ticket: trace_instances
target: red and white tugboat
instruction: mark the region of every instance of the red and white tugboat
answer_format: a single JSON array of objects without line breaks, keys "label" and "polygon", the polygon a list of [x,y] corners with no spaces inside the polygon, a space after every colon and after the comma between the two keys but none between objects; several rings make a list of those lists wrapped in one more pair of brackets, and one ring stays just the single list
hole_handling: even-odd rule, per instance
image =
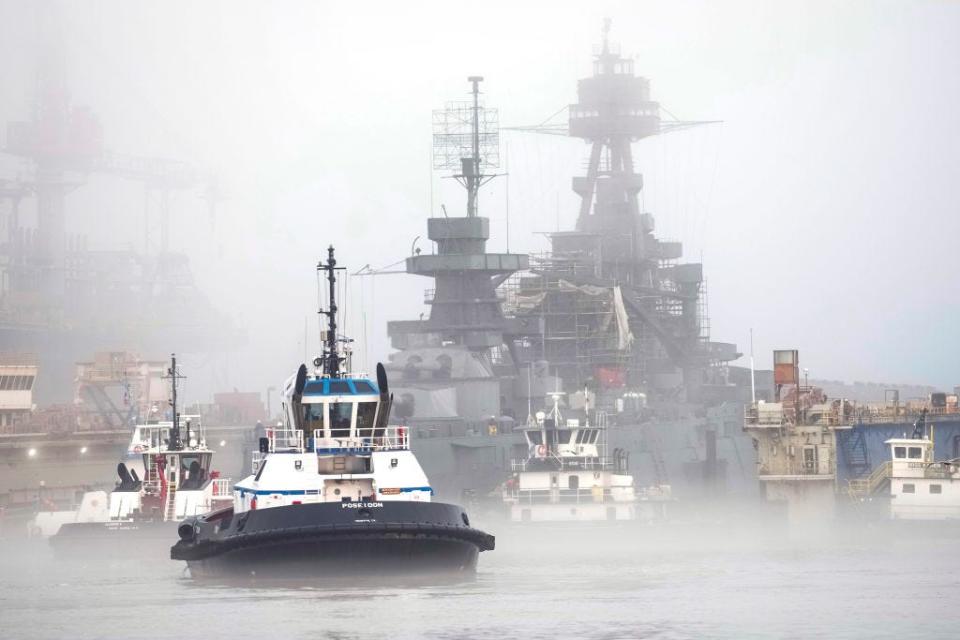
[{"label": "red and white tugboat", "polygon": [[181,416],[177,411],[177,381],[181,378],[173,355],[169,372],[172,385],[172,421],[137,425],[132,446],[142,459],[143,478],[135,466],[120,462],[117,468],[119,480],[113,492],[96,491],[85,494],[79,509],[72,512],[40,512],[34,521],[34,530],[50,535],[50,544],[58,554],[101,544],[105,550],[116,551],[128,543],[135,546],[143,542],[168,540],[184,517],[210,512],[232,502],[229,479],[221,478],[212,468],[213,451],[208,448],[199,416]]},{"label": "red and white tugboat", "polygon": [[312,375],[304,364],[284,385],[285,417],[283,426],[260,440],[252,475],[235,484],[233,506],[184,521],[177,530],[181,539],[171,548],[171,558],[186,561],[194,578],[245,576],[323,580],[369,574],[401,573],[405,574],[474,573],[480,551],[493,550],[495,537],[472,527],[467,514],[461,506],[432,502],[433,489],[409,446],[409,435],[405,427],[388,426],[391,401],[384,367],[377,365],[377,381],[349,374],[349,357],[340,356],[336,321],[335,262],[331,246],[328,261],[319,265],[329,282],[328,326],[323,355],[315,360]]}]

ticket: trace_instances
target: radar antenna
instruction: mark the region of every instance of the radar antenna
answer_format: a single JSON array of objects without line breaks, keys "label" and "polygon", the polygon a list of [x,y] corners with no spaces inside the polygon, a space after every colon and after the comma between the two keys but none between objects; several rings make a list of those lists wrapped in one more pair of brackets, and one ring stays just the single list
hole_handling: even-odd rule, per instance
[{"label": "radar antenna", "polygon": [[478,216],[478,189],[498,174],[484,174],[484,168],[496,168],[499,164],[499,139],[498,110],[484,107],[480,101],[479,83],[483,81],[482,76],[471,76],[467,79],[472,85],[472,102],[448,102],[445,109],[433,111],[433,134],[434,168],[457,170],[461,172],[452,176],[467,189],[467,217]]}]

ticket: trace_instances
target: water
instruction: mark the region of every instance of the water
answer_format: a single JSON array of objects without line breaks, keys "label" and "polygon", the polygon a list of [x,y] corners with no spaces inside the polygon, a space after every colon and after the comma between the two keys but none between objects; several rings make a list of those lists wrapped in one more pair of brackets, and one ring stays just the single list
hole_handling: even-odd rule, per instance
[{"label": "water", "polygon": [[56,562],[43,544],[5,540],[0,556],[0,638],[207,638],[412,638],[873,638],[958,637],[960,630],[960,556],[957,539],[914,536],[896,531],[846,531],[791,535],[781,527],[742,523],[734,527],[705,524],[644,527],[518,528],[515,524],[486,524],[497,537],[498,550],[482,554],[477,579],[452,585],[230,586],[197,585],[185,575],[182,564],[164,559],[164,550],[154,550],[130,560]]}]

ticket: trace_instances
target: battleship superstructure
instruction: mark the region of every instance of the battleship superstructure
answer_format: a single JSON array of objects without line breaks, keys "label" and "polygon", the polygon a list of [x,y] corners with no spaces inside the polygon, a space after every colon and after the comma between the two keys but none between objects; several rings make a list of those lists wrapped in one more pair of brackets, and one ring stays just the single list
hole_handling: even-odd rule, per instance
[{"label": "battleship superstructure", "polygon": [[566,414],[586,419],[585,406],[607,416],[611,445],[633,454],[637,478],[645,485],[674,485],[683,496],[684,478],[700,486],[722,484],[727,462],[738,465],[737,475],[745,481],[753,471],[751,444],[739,427],[750,378],[732,379],[728,363],[740,357],[734,344],[710,341],[702,264],[681,262],[683,245],[656,237],[653,214],[641,210],[638,198],[644,180],[634,167],[631,143],[697,122],[661,121],[659,105],[651,97],[649,80],[635,75],[633,61],[621,56],[605,35],[590,76],[579,81],[577,104],[570,105],[564,132],[591,144],[586,175],[573,178],[573,188],[581,200],[576,229],[549,234],[552,250],[544,255],[486,254],[487,220],[477,215],[477,189],[489,176],[482,175],[485,158],[496,157],[495,119],[480,105],[474,77],[474,103],[434,113],[435,168],[459,167],[457,177],[468,188],[467,217],[430,218],[427,229],[436,251],[408,257],[406,272],[435,278],[436,286],[425,295],[432,308],[428,320],[389,323],[388,330],[395,348],[389,367],[400,375],[394,411],[421,436],[414,441],[442,484],[457,490],[488,491],[510,474],[509,460],[523,456],[527,447],[514,427],[548,404],[549,393],[561,391]]},{"label": "battleship superstructure", "polygon": [[399,374],[398,397],[404,416],[481,421],[501,415],[501,378],[512,370],[503,366],[516,339],[528,331],[525,321],[504,316],[496,288],[513,273],[530,267],[527,255],[486,252],[486,242],[489,238],[489,219],[479,215],[478,199],[480,187],[495,176],[483,173],[496,165],[499,153],[496,111],[481,105],[479,87],[482,77],[471,76],[472,102],[447,104],[446,109],[434,112],[435,168],[456,170],[455,177],[467,190],[466,216],[429,218],[428,238],[437,244],[435,253],[414,255],[406,259],[406,272],[435,279],[435,286],[424,295],[432,310],[426,320],[392,322],[387,325],[393,346],[402,351],[392,357],[389,369]]},{"label": "battleship superstructure", "polygon": [[544,359],[569,393],[587,386],[598,393],[598,407],[611,410],[639,393],[649,400],[712,402],[733,398],[734,387],[724,378],[722,365],[739,358],[735,345],[710,341],[705,308],[705,291],[702,264],[681,262],[682,244],[657,238],[653,213],[642,211],[637,197],[643,188],[643,176],[634,169],[632,143],[661,133],[679,123],[661,123],[659,104],[651,98],[649,79],[634,75],[634,61],[620,55],[606,37],[593,65],[593,75],[578,82],[578,103],[569,106],[569,135],[586,141],[591,146],[586,175],[573,178],[572,188],[582,199],[575,230],[550,233],[552,252],[535,260],[530,273],[519,276],[508,300],[507,312],[521,319],[542,320],[542,340],[531,340],[522,358],[526,363]]}]

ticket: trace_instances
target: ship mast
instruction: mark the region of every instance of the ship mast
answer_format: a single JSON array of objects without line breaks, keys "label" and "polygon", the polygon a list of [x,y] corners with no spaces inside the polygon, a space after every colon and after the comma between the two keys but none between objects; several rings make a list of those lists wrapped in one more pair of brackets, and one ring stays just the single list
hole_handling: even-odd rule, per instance
[{"label": "ship mast", "polygon": [[176,358],[175,354],[171,354],[171,365],[168,369],[166,378],[171,379],[171,397],[170,404],[172,411],[172,426],[170,432],[168,447],[172,451],[181,451],[183,448],[183,441],[181,437],[179,422],[179,415],[177,405],[177,380],[185,378],[177,371]]},{"label": "ship mast", "polygon": [[325,334],[322,359],[323,374],[329,378],[340,378],[340,364],[342,360],[338,350],[336,314],[338,309],[336,302],[336,280],[335,271],[345,269],[341,267],[336,267],[336,261],[334,257],[334,248],[331,244],[328,248],[328,257],[326,263],[320,262],[317,266],[317,272],[325,271],[329,287],[329,302],[327,310],[320,309],[318,313],[327,316],[327,330]]}]

